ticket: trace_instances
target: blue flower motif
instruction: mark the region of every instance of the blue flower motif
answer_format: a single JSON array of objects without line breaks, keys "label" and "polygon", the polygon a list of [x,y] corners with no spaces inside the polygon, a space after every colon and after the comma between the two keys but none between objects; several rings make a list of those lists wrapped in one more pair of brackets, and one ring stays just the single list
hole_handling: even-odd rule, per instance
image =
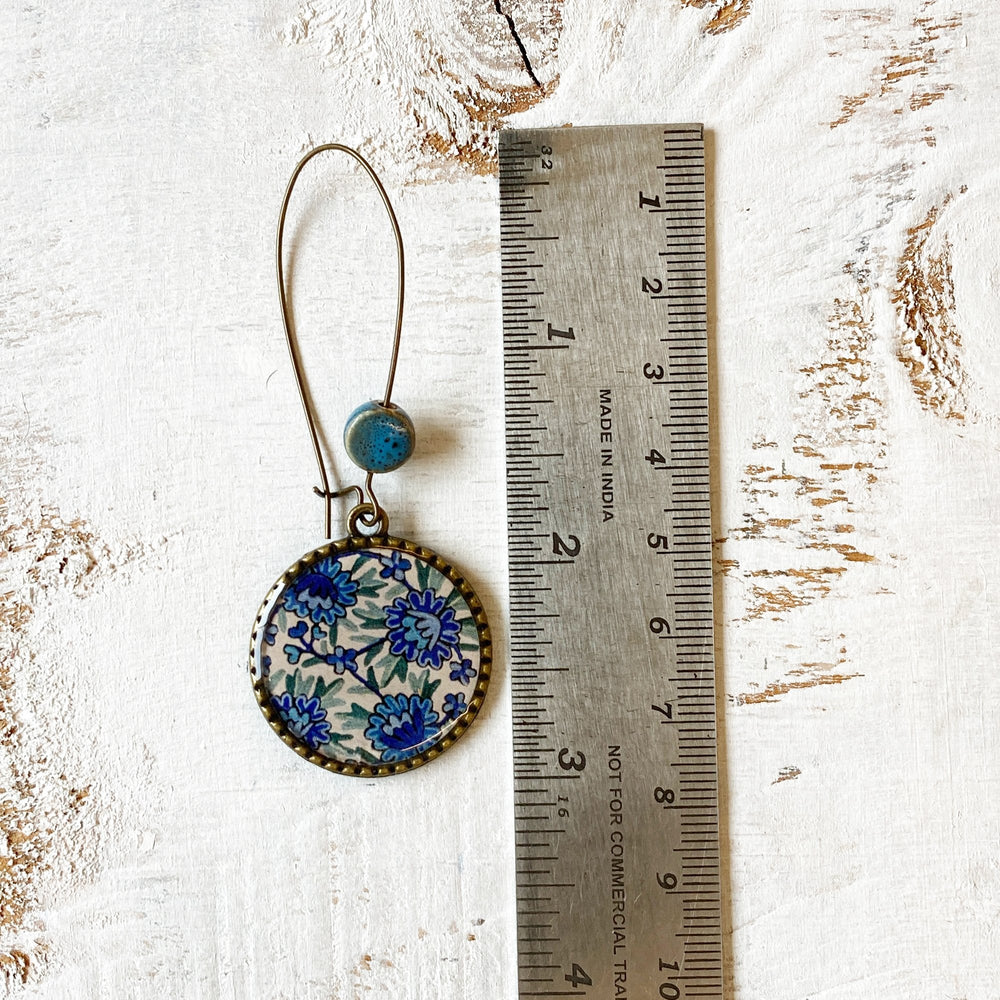
[{"label": "blue flower motif", "polygon": [[330,742],[331,726],[326,720],[327,716],[318,698],[307,699],[301,694],[294,698],[287,692],[278,697],[271,697],[271,703],[283,720],[290,734],[297,739],[315,749],[322,745]]},{"label": "blue flower motif", "polygon": [[437,597],[432,590],[428,589],[421,593],[415,590],[395,599],[392,605],[384,608],[392,655],[403,655],[408,662],[413,662],[436,669],[457,653],[460,624],[455,621],[453,609],[445,608],[445,599]]},{"label": "blue flower motif", "polygon": [[300,647],[291,644],[287,644],[283,647],[283,651],[289,663],[293,665],[297,664],[303,651]]},{"label": "blue flower motif", "polygon": [[466,684],[475,676],[476,672],[472,665],[471,659],[462,659],[461,663],[452,669],[449,676],[451,681],[457,681],[464,685]]},{"label": "blue flower motif", "polygon": [[300,621],[288,629],[288,636],[291,638],[300,638],[305,635],[307,628],[306,623]]},{"label": "blue flower motif", "polygon": [[274,645],[275,643],[278,632],[278,626],[272,622],[265,628],[264,641],[269,645]]},{"label": "blue flower motif", "polygon": [[322,622],[333,624],[337,618],[346,616],[348,607],[356,604],[357,582],[351,579],[350,573],[342,568],[338,560],[327,557],[319,562],[308,572],[297,578],[285,592],[283,605],[285,609],[318,624]]},{"label": "blue flower motif", "polygon": [[369,718],[369,728],[365,730],[365,737],[370,740],[374,749],[381,753],[381,760],[388,762],[403,760],[416,755],[440,730],[438,714],[434,711],[430,699],[423,699],[416,695],[387,695]]},{"label": "blue flower motif", "polygon": [[356,661],[357,650],[351,649],[346,649],[341,646],[336,646],[333,653],[325,655],[325,662],[333,667],[336,674],[343,674],[347,669],[354,673],[358,669]]},{"label": "blue flower motif", "polygon": [[465,696],[463,692],[449,693],[445,695],[443,708],[444,714],[447,718],[452,720],[456,719],[465,712],[468,708],[465,702]]},{"label": "blue flower motif", "polygon": [[389,555],[379,555],[380,562],[384,565],[379,575],[384,579],[392,578],[400,582],[404,580],[406,571],[411,568],[411,562],[403,558],[403,554],[395,550]]}]

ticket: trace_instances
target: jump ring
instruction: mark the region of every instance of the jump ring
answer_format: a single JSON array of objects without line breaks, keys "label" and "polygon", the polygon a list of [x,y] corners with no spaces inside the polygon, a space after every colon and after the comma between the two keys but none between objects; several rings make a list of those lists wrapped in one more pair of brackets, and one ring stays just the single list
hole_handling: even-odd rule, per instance
[{"label": "jump ring", "polygon": [[366,501],[355,506],[348,514],[348,530],[350,535],[372,536],[386,534],[388,530],[388,519],[385,511],[371,502]]}]

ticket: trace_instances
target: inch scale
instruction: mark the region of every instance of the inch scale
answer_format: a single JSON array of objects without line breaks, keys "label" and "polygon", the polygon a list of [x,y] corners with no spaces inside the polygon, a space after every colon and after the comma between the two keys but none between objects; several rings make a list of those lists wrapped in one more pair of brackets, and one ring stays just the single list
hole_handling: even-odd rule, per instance
[{"label": "inch scale", "polygon": [[519,971],[519,997],[579,997],[621,1000],[723,998],[723,981],[709,465],[704,142],[700,124],[504,131],[500,137],[500,171]]}]

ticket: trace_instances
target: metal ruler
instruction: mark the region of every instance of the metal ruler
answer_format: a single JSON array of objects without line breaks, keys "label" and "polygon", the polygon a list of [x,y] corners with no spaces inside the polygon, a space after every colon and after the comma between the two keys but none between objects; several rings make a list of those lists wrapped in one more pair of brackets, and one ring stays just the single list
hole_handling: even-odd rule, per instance
[{"label": "metal ruler", "polygon": [[519,997],[721,998],[723,978],[709,464],[704,143],[700,124],[502,131],[500,169],[519,962]]}]

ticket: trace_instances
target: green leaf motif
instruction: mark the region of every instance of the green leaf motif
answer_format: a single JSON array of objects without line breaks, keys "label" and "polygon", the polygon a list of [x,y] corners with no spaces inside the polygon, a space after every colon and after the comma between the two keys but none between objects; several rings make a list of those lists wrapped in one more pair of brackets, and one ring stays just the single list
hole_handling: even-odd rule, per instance
[{"label": "green leaf motif", "polygon": [[381,760],[361,745],[357,745],[353,752],[365,762],[371,764],[376,764],[381,763]]},{"label": "green leaf motif", "polygon": [[344,693],[350,696],[366,698],[371,697],[372,693],[369,689],[364,686],[360,681],[356,681],[347,688]]},{"label": "green leaf motif", "polygon": [[398,679],[401,683],[405,683],[408,671],[408,664],[404,657],[397,657],[388,665],[388,669],[383,679],[381,686],[383,689],[391,685],[394,679]]},{"label": "green leaf motif", "polygon": [[344,677],[338,676],[328,683],[321,677],[317,677],[313,696],[321,701],[325,707],[329,707],[332,702],[328,704],[324,699],[336,692],[344,683]]},{"label": "green leaf motif", "polygon": [[372,665],[377,658],[383,653],[383,645],[376,645],[367,650],[363,657],[363,663],[365,666]]},{"label": "green leaf motif", "polygon": [[351,706],[350,713],[340,713],[355,721],[362,722],[367,726],[368,721],[371,711],[355,702]]},{"label": "green leaf motif", "polygon": [[441,683],[441,679],[430,680],[430,670],[428,669],[417,675],[412,675],[414,681],[413,690],[421,699],[431,699],[434,693]]},{"label": "green leaf motif", "polygon": [[370,604],[362,609],[355,609],[354,618],[355,623],[359,623],[364,629],[378,631],[382,630],[385,625],[385,616],[384,609],[378,605],[374,604]]}]

